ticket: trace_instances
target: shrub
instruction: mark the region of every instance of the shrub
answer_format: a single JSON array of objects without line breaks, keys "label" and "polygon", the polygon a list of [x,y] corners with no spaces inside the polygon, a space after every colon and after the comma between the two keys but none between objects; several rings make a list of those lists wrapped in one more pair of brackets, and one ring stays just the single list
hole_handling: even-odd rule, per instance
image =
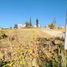
[{"label": "shrub", "polygon": [[0,39],[7,38],[8,37],[3,29],[2,31],[1,29],[0,34]]}]

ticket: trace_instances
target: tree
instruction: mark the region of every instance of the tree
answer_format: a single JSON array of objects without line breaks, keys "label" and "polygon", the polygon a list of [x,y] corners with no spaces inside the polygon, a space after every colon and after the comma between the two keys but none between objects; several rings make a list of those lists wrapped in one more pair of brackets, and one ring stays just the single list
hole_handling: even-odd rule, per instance
[{"label": "tree", "polygon": [[14,28],[17,29],[18,27],[17,23],[16,25],[15,23]]},{"label": "tree", "polygon": [[56,23],[56,19],[55,16],[51,24],[50,24],[47,26],[51,29],[53,29],[57,27]]},{"label": "tree", "polygon": [[25,23],[26,25],[27,28],[29,24],[28,23],[28,22]]},{"label": "tree", "polygon": [[27,28],[33,27],[32,26],[32,24],[31,17],[29,23],[28,21],[25,23]]},{"label": "tree", "polygon": [[54,17],[52,22],[55,26],[56,24],[56,18]]},{"label": "tree", "polygon": [[27,28],[30,28],[31,27],[29,22],[27,22],[25,23]]},{"label": "tree", "polygon": [[32,26],[32,22],[30,17],[30,21],[29,24],[31,28]]},{"label": "tree", "polygon": [[39,21],[40,20],[36,19],[36,27],[39,27]]},{"label": "tree", "polygon": [[56,26],[52,23],[47,26],[51,29],[54,29],[55,27]]}]

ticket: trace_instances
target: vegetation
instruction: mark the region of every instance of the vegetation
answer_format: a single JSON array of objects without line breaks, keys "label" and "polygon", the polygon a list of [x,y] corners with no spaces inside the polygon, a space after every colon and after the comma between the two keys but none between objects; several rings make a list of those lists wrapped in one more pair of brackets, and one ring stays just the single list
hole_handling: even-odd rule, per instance
[{"label": "vegetation", "polygon": [[30,21],[25,23],[26,24],[26,28],[32,28],[32,22],[30,17]]},{"label": "vegetation", "polygon": [[65,64],[67,61],[65,61],[66,57],[65,56],[64,44],[64,40],[63,39],[51,37],[49,39],[49,35],[44,32],[40,29],[36,28],[36,29],[31,28],[29,29],[22,29],[18,30],[20,29],[8,30],[1,30],[0,33],[0,37],[4,36],[4,37],[0,39],[0,67],[65,67]]},{"label": "vegetation", "polygon": [[8,37],[5,33],[4,29],[3,31],[2,29],[0,32],[0,39],[3,39]]},{"label": "vegetation", "polygon": [[48,24],[48,27],[51,29],[55,29],[57,27],[56,23],[56,19],[54,18],[52,22],[53,23]]},{"label": "vegetation", "polygon": [[48,28],[53,29],[57,28],[55,27],[57,26],[53,23],[49,24],[48,23]]},{"label": "vegetation", "polygon": [[15,23],[14,28],[17,29],[18,27],[17,23],[16,25]]},{"label": "vegetation", "polygon": [[[66,60],[65,56],[65,52],[63,44],[64,44],[62,39],[60,39],[54,38],[56,39],[52,38],[54,39],[48,39],[50,40],[43,38],[39,38],[38,41],[40,41],[39,44],[40,48],[38,49],[41,50],[40,55],[39,53],[40,57],[39,55],[40,59],[38,60],[41,60],[44,66],[44,62],[45,63],[45,67],[65,67],[65,58]],[[55,42],[57,39],[58,43]],[[44,67],[42,65],[41,63],[41,67]],[[45,43],[46,41],[47,43]],[[58,40],[59,40],[59,41],[58,42]],[[49,42],[50,43],[48,43],[48,42]],[[61,44],[61,42],[62,42],[62,43]],[[44,56],[43,57],[43,55],[44,55]]]},{"label": "vegetation", "polygon": [[36,19],[36,27],[39,27],[39,21],[40,20]]},{"label": "vegetation", "polygon": [[30,26],[31,28],[32,26],[32,22],[30,17],[30,24],[29,22]]}]

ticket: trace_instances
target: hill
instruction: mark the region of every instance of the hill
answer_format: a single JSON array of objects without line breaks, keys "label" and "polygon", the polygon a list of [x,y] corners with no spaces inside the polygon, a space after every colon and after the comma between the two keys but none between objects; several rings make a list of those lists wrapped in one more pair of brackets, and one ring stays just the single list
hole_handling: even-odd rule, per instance
[{"label": "hill", "polygon": [[64,40],[63,38],[51,36],[50,34],[44,31],[44,29],[34,28],[31,28],[27,29],[20,29],[4,30],[0,30],[0,67],[49,67],[47,66],[52,67],[61,67],[59,66],[65,67],[65,62],[66,64],[65,57],[66,59],[65,55],[64,44]]}]

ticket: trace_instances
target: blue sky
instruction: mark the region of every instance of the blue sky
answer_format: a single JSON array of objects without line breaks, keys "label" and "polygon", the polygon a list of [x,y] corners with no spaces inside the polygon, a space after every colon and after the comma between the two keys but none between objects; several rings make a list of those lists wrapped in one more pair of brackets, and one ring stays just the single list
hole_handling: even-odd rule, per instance
[{"label": "blue sky", "polygon": [[41,26],[44,26],[52,22],[52,21],[55,16],[56,20],[56,23],[61,26],[63,26],[65,23],[65,16],[67,5],[67,0],[0,0],[0,27],[7,27],[14,26],[14,24],[18,24],[22,23],[22,24],[26,22],[27,21],[29,21],[30,17],[31,17],[33,25],[35,24],[36,17],[37,18],[39,19],[39,24],[40,22]]}]

